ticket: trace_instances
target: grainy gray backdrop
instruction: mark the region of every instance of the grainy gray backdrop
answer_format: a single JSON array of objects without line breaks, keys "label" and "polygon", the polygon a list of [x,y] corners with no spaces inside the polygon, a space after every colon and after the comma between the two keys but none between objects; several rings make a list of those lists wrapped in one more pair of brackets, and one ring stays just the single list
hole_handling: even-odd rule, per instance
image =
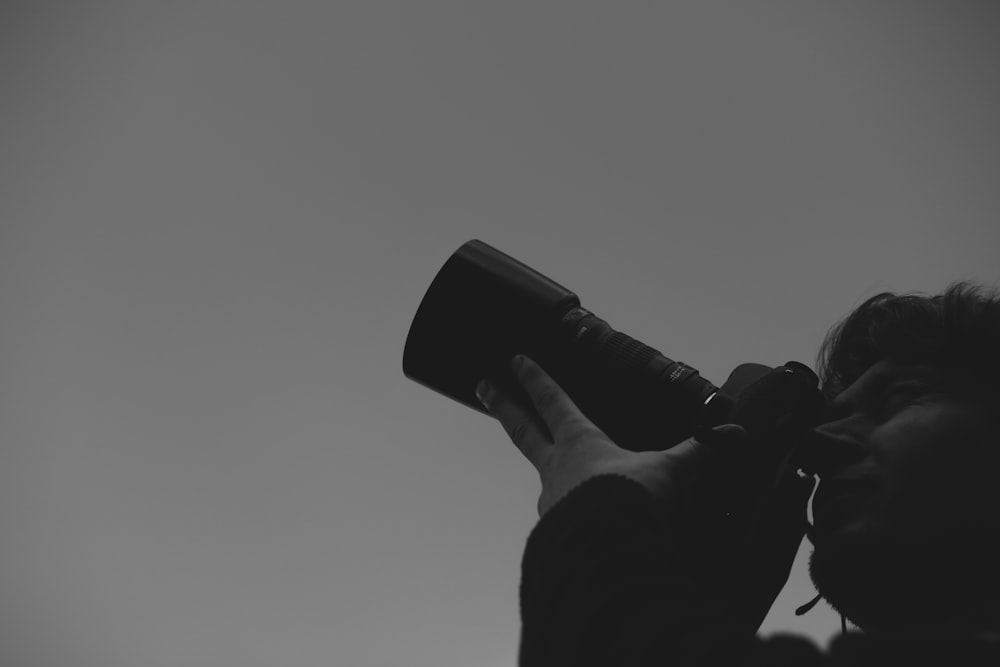
[{"label": "grainy gray backdrop", "polygon": [[[536,520],[537,479],[496,423],[403,378],[400,359],[410,318],[439,266],[462,242],[479,237],[563,283],[617,327],[722,381],[738,362],[810,362],[826,329],[863,299],[881,290],[937,292],[961,277],[1000,285],[996,253],[1000,245],[1000,15],[994,2],[505,2],[7,2],[0,12],[0,655],[4,664],[48,667],[513,666],[518,638],[517,587],[523,542]],[[813,596],[801,558],[763,630],[802,632],[825,644],[840,620],[823,604],[801,619],[792,610]]]}]

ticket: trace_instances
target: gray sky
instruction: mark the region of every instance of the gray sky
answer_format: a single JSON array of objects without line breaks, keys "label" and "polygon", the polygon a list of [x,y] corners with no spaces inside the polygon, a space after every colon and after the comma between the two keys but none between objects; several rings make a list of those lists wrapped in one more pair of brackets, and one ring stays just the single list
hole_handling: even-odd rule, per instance
[{"label": "gray sky", "polygon": [[[517,588],[523,543],[536,520],[537,476],[495,422],[404,378],[400,364],[405,336],[420,298],[443,262],[464,242],[478,237],[562,283],[617,328],[693,366],[719,384],[738,363],[812,362],[823,333],[845,313],[878,290],[936,292],[962,277],[998,286],[1000,187],[1000,13],[992,2],[505,2],[458,2],[6,3],[0,14],[0,515],[0,643],[11,664],[84,667],[271,666],[514,666],[518,636]],[[812,597],[804,549],[763,630],[805,633],[825,646],[840,620],[825,604],[799,619],[792,610]]]}]

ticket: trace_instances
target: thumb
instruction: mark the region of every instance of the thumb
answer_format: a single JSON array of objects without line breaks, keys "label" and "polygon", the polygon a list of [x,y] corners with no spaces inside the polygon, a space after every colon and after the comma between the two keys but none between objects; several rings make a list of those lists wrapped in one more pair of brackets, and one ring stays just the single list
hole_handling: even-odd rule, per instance
[{"label": "thumb", "polygon": [[702,427],[695,435],[697,439],[708,444],[734,442],[747,439],[749,436],[747,432],[741,425],[734,423],[726,423],[710,428],[706,428]]},{"label": "thumb", "polygon": [[750,439],[748,432],[740,425],[733,423],[728,423],[709,428],[702,428],[694,435],[694,439],[701,444],[702,448],[709,457],[720,459],[729,458],[737,456],[745,451]]}]

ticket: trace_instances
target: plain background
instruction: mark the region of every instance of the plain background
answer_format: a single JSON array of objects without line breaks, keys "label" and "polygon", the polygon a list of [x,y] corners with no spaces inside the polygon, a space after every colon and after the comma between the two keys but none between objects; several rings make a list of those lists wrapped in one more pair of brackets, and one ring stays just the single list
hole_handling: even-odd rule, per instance
[{"label": "plain background", "polygon": [[[1000,15],[995,2],[504,2],[7,2],[0,11],[0,641],[3,663],[25,667],[514,666],[518,637],[517,587],[523,543],[536,520],[537,476],[495,422],[403,377],[400,360],[410,319],[437,269],[462,243],[478,237],[562,283],[613,325],[720,382],[741,362],[813,364],[823,333],[862,300],[882,290],[933,293],[962,277],[997,286],[1000,239]],[[812,597],[804,545],[794,572],[762,630],[804,633],[823,645],[839,630],[839,617],[823,604],[799,619],[792,610]]]}]

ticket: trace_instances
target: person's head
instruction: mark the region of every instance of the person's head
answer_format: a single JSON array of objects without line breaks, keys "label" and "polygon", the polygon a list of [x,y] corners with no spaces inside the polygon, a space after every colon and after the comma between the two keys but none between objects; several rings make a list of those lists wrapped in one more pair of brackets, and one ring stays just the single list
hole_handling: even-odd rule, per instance
[{"label": "person's head", "polygon": [[881,293],[869,299],[829,331],[819,351],[817,369],[829,407],[811,443],[822,450],[826,461],[813,502],[813,550],[809,570],[818,591],[835,609],[866,631],[887,633],[983,626],[981,610],[989,608],[987,626],[997,627],[1000,596],[1000,388],[1000,295],[970,282],[952,283],[943,294],[935,297]]}]

